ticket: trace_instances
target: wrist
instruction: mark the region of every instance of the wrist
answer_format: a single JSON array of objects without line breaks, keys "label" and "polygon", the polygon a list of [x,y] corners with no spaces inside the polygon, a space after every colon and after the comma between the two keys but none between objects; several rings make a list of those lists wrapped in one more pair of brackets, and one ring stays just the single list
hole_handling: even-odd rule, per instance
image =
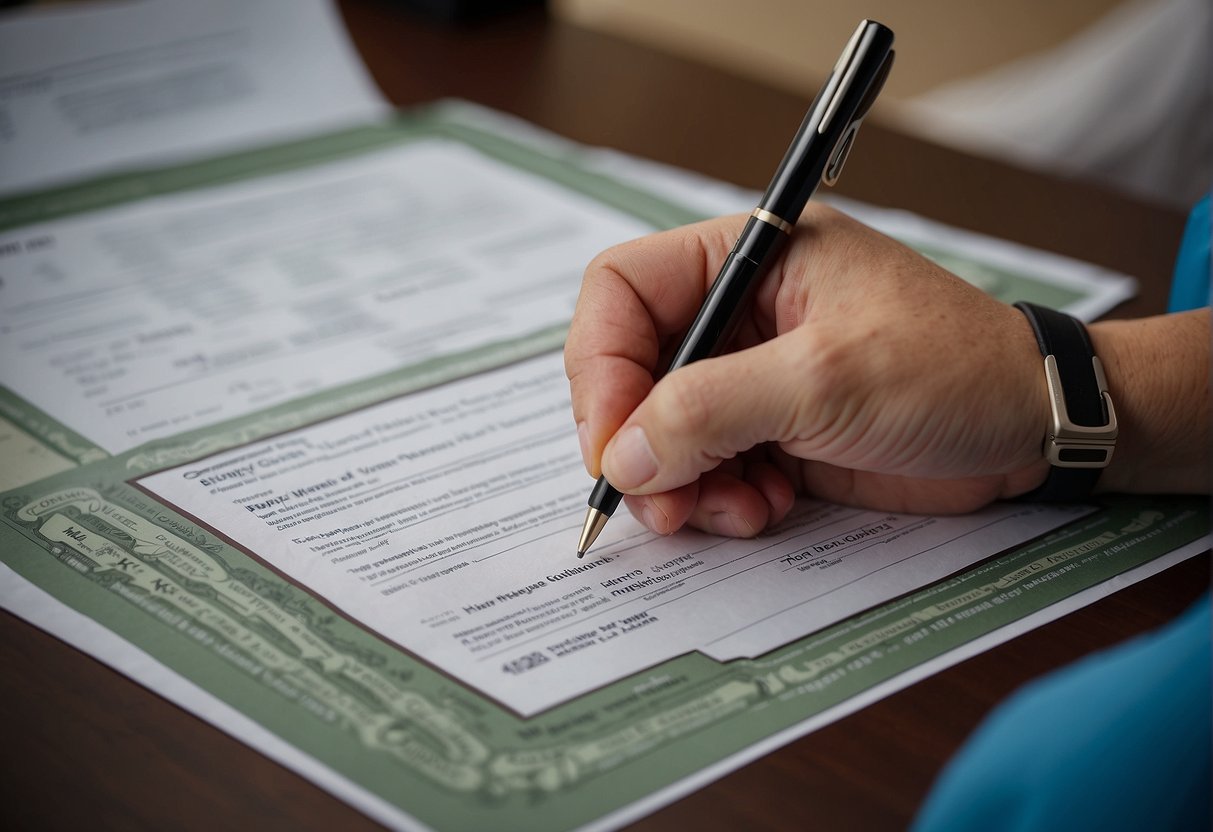
[{"label": "wrist", "polygon": [[1208,492],[1210,481],[1209,342],[1209,310],[1132,320],[1100,322],[1089,327],[1092,343],[1102,362],[1121,428],[1116,453],[1100,481],[1099,491],[1190,493]]}]

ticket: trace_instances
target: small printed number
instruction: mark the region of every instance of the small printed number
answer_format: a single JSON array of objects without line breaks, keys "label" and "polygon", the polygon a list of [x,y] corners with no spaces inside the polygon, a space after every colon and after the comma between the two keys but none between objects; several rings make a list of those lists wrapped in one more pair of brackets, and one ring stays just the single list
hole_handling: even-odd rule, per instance
[{"label": "small printed number", "polygon": [[502,667],[503,672],[514,674],[519,674],[535,668],[551,660],[547,656],[540,652],[533,652],[506,663]]}]

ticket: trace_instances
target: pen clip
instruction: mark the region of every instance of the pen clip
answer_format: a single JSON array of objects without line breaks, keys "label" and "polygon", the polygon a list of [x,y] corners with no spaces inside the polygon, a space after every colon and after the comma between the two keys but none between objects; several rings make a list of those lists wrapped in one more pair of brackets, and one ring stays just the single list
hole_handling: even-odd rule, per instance
[{"label": "pen clip", "polygon": [[832,70],[831,77],[839,79],[834,85],[824,112],[817,128],[818,134],[824,134],[828,128],[846,93],[850,88],[861,63],[855,58],[859,45],[865,30],[870,23],[865,19],[856,29]]},{"label": "pen clip", "polygon": [[[880,92],[890,72],[895,52],[890,49],[856,109],[855,114],[850,123],[840,137],[826,164],[822,178],[824,184],[832,186],[836,183],[853,146],[855,137],[865,116],[872,106]],[[840,84],[840,91],[845,86]]]}]

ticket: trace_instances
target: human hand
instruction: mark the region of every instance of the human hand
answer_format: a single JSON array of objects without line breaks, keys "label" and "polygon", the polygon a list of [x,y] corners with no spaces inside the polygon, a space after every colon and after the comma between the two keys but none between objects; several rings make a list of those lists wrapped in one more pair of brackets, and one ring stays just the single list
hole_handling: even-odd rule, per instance
[{"label": "human hand", "polygon": [[681,339],[746,218],[722,218],[646,237],[608,250],[589,265],[564,353],[583,456],[591,477],[604,473],[639,519],[656,532],[668,534],[686,523],[729,536],[751,536],[783,518],[798,493],[871,508],[919,513],[957,513],[1028,491],[1043,481],[1048,467],[1041,455],[1041,437],[1050,413],[1039,349],[1024,316],[885,236],[828,207],[812,203],[800,219],[786,250],[760,286],[727,354],[688,365],[655,382],[655,374]]}]

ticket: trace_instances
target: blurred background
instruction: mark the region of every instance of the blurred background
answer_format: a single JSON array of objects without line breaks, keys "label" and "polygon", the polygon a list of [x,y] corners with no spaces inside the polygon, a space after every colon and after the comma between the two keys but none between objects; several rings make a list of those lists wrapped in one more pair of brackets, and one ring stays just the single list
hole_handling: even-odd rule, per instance
[{"label": "blurred background", "polygon": [[[1213,185],[1213,0],[914,0],[869,0],[859,3],[830,0],[551,0],[378,0],[382,3],[405,7],[447,25],[493,26],[494,19],[523,7],[546,6],[551,15],[582,26],[697,60],[811,98],[862,16],[888,24],[897,33],[897,64],[873,115],[883,123],[968,152],[1104,184],[1156,203],[1186,210]],[[31,5],[30,0],[0,0],[0,6]],[[65,0],[37,0],[35,7]],[[688,92],[710,96],[710,89]]]},{"label": "blurred background", "polygon": [[897,32],[897,62],[874,116],[894,126],[967,151],[1100,182],[1155,202],[1186,208],[1209,190],[1213,177],[1213,0],[1018,0],[1011,2],[956,0],[867,0],[863,3],[814,0],[594,0],[548,0],[552,14],[585,26],[683,55],[811,97],[861,16],[879,20]]}]

